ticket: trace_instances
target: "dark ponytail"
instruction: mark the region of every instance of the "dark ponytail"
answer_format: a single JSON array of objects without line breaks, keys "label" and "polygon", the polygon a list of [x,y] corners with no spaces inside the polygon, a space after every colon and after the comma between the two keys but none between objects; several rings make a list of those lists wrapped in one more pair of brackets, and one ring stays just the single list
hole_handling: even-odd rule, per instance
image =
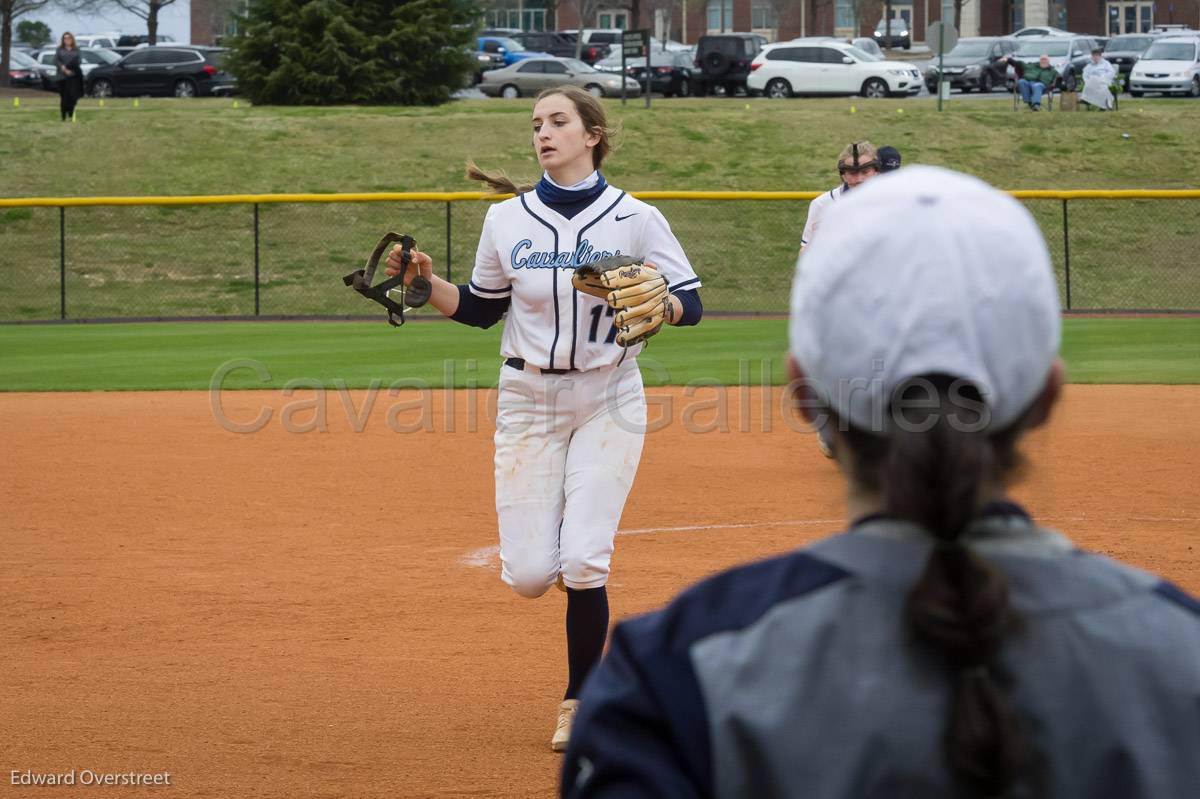
[{"label": "dark ponytail", "polygon": [[992,665],[1005,637],[1019,622],[1009,603],[1006,577],[962,543],[961,536],[980,511],[987,488],[1001,482],[1016,464],[1015,445],[1019,425],[998,435],[984,432],[987,410],[973,386],[939,374],[909,380],[893,394],[891,425],[886,438],[851,429],[847,436],[855,480],[882,495],[885,514],[910,521],[931,533],[937,541],[920,577],[907,596],[906,615],[917,639],[943,656],[954,689],[944,742],[948,762],[961,785],[978,797],[1006,796],[1018,778],[1026,758],[1025,742],[1018,720],[996,680]]}]

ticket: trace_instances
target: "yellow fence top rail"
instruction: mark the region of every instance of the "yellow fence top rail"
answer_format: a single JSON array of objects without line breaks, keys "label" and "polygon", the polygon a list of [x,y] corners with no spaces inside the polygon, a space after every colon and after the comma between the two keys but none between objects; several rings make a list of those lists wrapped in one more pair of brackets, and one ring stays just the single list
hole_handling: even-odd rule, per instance
[{"label": "yellow fence top rail", "polygon": [[[201,195],[177,196],[99,197],[54,197],[0,198],[0,207],[157,206],[184,205],[303,203],[495,201],[505,199],[513,195],[498,195],[480,192],[408,192],[404,193],[282,194]],[[1122,190],[1010,190],[1010,194],[1018,199],[1079,200],[1095,199],[1200,199],[1200,190],[1154,190],[1126,189]],[[777,201],[809,201],[824,193],[819,191],[640,191],[630,193],[635,197],[646,200]]]}]

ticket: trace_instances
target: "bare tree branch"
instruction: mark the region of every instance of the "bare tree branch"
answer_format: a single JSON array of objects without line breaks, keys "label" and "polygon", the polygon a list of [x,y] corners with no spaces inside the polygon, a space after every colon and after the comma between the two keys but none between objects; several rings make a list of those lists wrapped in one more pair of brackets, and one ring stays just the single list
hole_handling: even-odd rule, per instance
[{"label": "bare tree branch", "polygon": [[119,8],[147,22],[147,32],[151,46],[157,42],[158,15],[163,8],[174,4],[178,0],[76,0],[72,2],[68,0],[65,7],[70,11],[77,13],[92,13],[101,12],[106,9]]},{"label": "bare tree branch", "polygon": [[575,57],[580,58],[582,54],[582,33],[584,29],[591,26],[600,8],[609,5],[609,0],[561,0],[560,4],[572,9],[577,13],[579,21]]}]

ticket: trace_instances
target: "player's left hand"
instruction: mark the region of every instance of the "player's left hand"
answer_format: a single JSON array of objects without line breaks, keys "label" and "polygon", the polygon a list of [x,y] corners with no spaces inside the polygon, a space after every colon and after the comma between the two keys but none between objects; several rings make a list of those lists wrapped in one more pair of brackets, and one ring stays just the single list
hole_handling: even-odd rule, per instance
[{"label": "player's left hand", "polygon": [[618,257],[611,263],[604,259],[576,270],[573,283],[577,289],[602,298],[617,311],[613,323],[617,329],[616,342],[623,346],[630,346],[643,341],[659,331],[671,310],[668,281],[657,271],[654,264],[626,257]]}]

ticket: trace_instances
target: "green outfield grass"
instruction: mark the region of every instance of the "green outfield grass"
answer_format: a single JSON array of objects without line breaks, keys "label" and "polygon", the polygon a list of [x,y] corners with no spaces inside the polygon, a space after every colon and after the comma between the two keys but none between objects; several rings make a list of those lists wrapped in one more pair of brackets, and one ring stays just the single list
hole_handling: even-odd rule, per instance
[{"label": "green outfield grass", "polygon": [[[462,177],[468,159],[524,179],[539,174],[529,144],[530,99],[457,101],[435,108],[373,107],[298,108],[256,107],[230,99],[132,99],[84,100],[75,125],[58,122],[57,97],[47,96],[0,108],[1,197],[295,192],[460,191],[480,188]],[[835,154],[851,139],[899,146],[907,163],[939,164],[975,174],[1002,188],[1200,188],[1200,149],[1189,145],[1200,126],[1200,103],[1175,99],[1125,100],[1119,113],[1014,113],[1008,101],[955,97],[941,114],[932,100],[710,98],[656,101],[652,108],[606,100],[618,145],[604,167],[608,179],[626,190],[824,190],[836,183]],[[76,318],[254,315],[254,208],[235,206],[69,208],[64,215],[67,315]],[[485,203],[455,203],[450,245],[446,246],[446,204],[261,205],[259,212],[260,311],[267,316],[343,316],[362,313],[362,300],[341,288],[340,276],[359,267],[381,233],[391,228],[409,233],[461,282],[473,261]],[[1070,205],[1071,300],[1074,309],[1200,309],[1200,288],[1192,263],[1200,247],[1200,201],[1078,201]],[[807,202],[657,202],[704,281],[705,307],[727,311],[784,311]],[[56,319],[59,315],[59,208],[0,208],[0,320]],[[1061,202],[1040,200],[1026,202],[1044,232],[1065,298],[1066,265]]]},{"label": "green outfield grass", "polygon": [[[485,332],[443,322],[414,323],[395,331],[383,323],[330,323],[192,323],[36,326],[0,326],[0,389],[11,391],[168,390],[207,390],[225,365],[222,387],[236,389],[281,388],[294,380],[318,381],[325,386],[369,387],[374,380],[384,387],[404,377],[410,385],[491,386],[498,372],[499,326]],[[1065,321],[1063,353],[1072,383],[1200,383],[1200,318],[1155,318],[1121,319],[1070,318]],[[706,381],[759,384],[764,367],[775,385],[783,382],[782,354],[787,344],[785,320],[709,319],[693,330],[668,330],[655,338],[640,360],[647,385],[681,385]]]},{"label": "green outfield grass", "polygon": [[[455,101],[439,107],[254,107],[244,100],[152,98],[118,99],[80,101],[76,125],[60,123],[57,96],[47,96],[0,108],[0,197],[275,192],[457,191],[473,188],[462,176],[468,158],[519,177],[538,177],[531,146],[531,99]],[[1123,99],[1119,113],[1017,113],[1006,100],[955,96],[940,114],[933,99],[804,98],[785,101],[720,98],[659,100],[647,111],[640,102],[605,101],[617,146],[604,169],[610,180],[626,189],[822,190],[836,182],[835,157],[846,142],[862,138],[899,147],[908,163],[938,164],[975,174],[1002,188],[1198,188],[1200,149],[1190,146],[1200,125],[1200,103],[1171,98]]]}]

